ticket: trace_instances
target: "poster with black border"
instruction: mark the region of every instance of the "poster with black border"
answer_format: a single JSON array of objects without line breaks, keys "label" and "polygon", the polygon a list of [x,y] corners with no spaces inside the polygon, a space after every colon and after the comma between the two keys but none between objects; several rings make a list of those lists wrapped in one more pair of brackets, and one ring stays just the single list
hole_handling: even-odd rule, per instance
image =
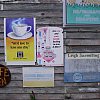
[{"label": "poster with black border", "polygon": [[7,64],[8,65],[34,65],[36,61],[36,25],[35,18],[4,18],[4,37],[5,53],[5,61]]}]

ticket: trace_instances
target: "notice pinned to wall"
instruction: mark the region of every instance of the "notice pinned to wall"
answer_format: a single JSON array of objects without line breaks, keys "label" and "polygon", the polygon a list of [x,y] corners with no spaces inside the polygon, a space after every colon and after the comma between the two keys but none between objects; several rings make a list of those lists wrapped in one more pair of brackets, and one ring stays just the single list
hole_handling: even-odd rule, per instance
[{"label": "notice pinned to wall", "polygon": [[68,24],[72,24],[70,25],[75,24],[100,24],[100,0],[64,0],[63,7],[63,20],[64,18],[63,22],[64,26]]},{"label": "notice pinned to wall", "polygon": [[63,33],[62,35],[63,30],[62,28],[56,27],[42,27],[38,29],[37,30],[37,61],[38,65],[53,66],[63,66]]},{"label": "notice pinned to wall", "polygon": [[100,82],[100,53],[69,53],[65,54],[65,60],[64,71],[65,69],[64,74],[64,81],[67,82]]},{"label": "notice pinned to wall", "polygon": [[23,67],[23,87],[54,87],[54,67]]},{"label": "notice pinned to wall", "polygon": [[36,36],[34,35],[36,35],[35,31],[36,33],[35,26],[35,18],[5,18],[4,21],[4,33],[5,49],[5,60],[8,66],[9,65],[34,65],[36,61]]}]

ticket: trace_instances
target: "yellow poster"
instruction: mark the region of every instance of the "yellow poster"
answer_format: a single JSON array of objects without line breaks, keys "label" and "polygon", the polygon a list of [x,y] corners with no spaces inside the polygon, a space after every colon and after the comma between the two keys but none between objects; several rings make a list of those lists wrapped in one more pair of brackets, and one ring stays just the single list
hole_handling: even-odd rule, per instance
[{"label": "yellow poster", "polygon": [[5,47],[5,60],[8,66],[9,65],[34,65],[36,61],[36,47],[35,43],[36,45],[35,30],[35,18],[5,18],[4,21],[4,31]]}]

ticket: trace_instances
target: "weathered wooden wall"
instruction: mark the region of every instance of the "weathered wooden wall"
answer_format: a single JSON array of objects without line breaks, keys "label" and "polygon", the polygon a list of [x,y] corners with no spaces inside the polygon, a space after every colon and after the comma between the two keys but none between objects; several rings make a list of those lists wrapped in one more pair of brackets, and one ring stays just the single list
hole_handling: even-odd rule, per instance
[{"label": "weathered wooden wall", "polygon": [[[53,88],[23,88],[22,83],[22,67],[28,67],[26,66],[20,66],[14,65],[16,66],[8,66],[11,72],[11,76],[12,75],[10,84],[6,87],[4,88],[0,88],[0,100],[30,100],[30,94],[32,90],[35,92],[36,96],[36,100],[69,100],[100,100],[100,83],[64,83],[64,68],[63,66],[59,67],[55,67],[55,87]],[[32,17],[32,16],[36,17],[37,27],[48,26],[56,26],[61,27],[63,26],[62,21],[63,23],[63,16],[62,11],[63,13],[63,7],[62,0],[1,0],[0,3],[0,64],[2,64],[6,65],[5,61],[4,60],[4,40],[3,36],[4,32],[4,29],[3,24],[4,26],[3,19],[5,17]],[[66,29],[66,32],[64,32],[64,53],[71,52],[100,52],[100,26],[92,27],[72,27],[68,26]],[[33,67],[35,66],[31,66],[29,67]]]}]

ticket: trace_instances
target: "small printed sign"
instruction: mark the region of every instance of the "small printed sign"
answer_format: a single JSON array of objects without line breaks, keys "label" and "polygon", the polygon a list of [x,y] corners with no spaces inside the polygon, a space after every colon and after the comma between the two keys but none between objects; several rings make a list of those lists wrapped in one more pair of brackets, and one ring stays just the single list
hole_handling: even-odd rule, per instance
[{"label": "small printed sign", "polygon": [[63,30],[62,28],[56,27],[42,27],[38,29],[37,30],[37,61],[38,65],[53,66],[63,66],[63,33],[62,35]]},{"label": "small printed sign", "polygon": [[65,69],[64,74],[64,82],[100,82],[100,53],[68,53],[66,54],[65,55],[65,60],[64,71]]},{"label": "small printed sign", "polygon": [[11,74],[9,70],[6,66],[0,64],[0,88],[4,87],[9,84],[9,83],[11,80]]},{"label": "small printed sign", "polygon": [[23,87],[54,87],[54,67],[23,67]]},{"label": "small printed sign", "polygon": [[63,22],[64,26],[68,24],[72,25],[73,24],[100,24],[100,0],[64,0],[63,5]]},{"label": "small printed sign", "polygon": [[5,60],[8,66],[9,65],[34,65],[36,61],[36,40],[35,33],[36,35],[35,30],[36,32],[35,27],[35,18],[5,18],[4,21],[4,32],[5,48]]}]

